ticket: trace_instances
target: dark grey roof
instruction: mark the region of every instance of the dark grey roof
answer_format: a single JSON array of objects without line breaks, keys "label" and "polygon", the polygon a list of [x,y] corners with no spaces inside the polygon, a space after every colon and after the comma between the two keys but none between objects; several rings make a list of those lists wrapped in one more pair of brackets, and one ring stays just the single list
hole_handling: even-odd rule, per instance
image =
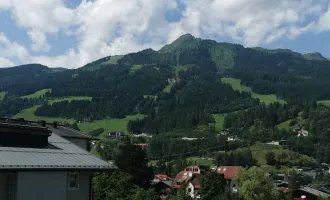
[{"label": "dark grey roof", "polygon": [[326,193],[316,189],[310,187],[304,186],[306,187],[301,187],[300,190],[314,195],[317,196],[322,196],[329,197],[330,195]]},{"label": "dark grey roof", "polygon": [[96,138],[92,137],[77,130],[63,126],[59,126],[56,128],[55,128],[52,126],[47,127],[54,133],[61,136],[62,137],[73,138],[77,138],[91,140],[99,140]]},{"label": "dark grey roof", "polygon": [[92,170],[99,171],[115,169],[117,168],[114,164],[106,162],[92,155],[91,153],[84,150],[73,144],[67,140],[53,133],[49,138],[49,144],[54,148],[46,148],[42,149],[34,148],[0,147],[0,170]]}]

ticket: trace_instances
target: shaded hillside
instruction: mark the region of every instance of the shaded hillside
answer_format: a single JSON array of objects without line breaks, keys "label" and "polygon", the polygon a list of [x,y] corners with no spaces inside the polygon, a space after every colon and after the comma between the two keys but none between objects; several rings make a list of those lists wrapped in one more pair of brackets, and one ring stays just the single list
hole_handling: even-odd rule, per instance
[{"label": "shaded hillside", "polygon": [[[128,115],[145,114],[146,118],[131,123],[129,127],[131,131],[136,132],[147,131],[154,134],[179,129],[193,128],[214,123],[213,114],[219,114],[251,108],[260,104],[254,93],[268,95],[285,100],[291,110],[293,104],[304,104],[318,100],[330,99],[330,62],[317,53],[304,55],[284,49],[270,50],[259,48],[245,48],[241,45],[226,43],[218,43],[212,40],[205,40],[186,34],[157,51],[150,49],[121,56],[109,56],[90,63],[78,69],[72,70],[52,70],[44,66],[35,64],[4,69],[0,69],[0,85],[2,94],[6,94],[2,101],[2,111],[6,116],[15,114],[20,111],[34,105],[39,105],[36,115],[41,116],[81,119],[85,118],[99,120],[106,118],[123,118]],[[242,84],[252,88],[247,92],[238,92],[220,80],[224,77],[229,77],[240,79]],[[85,96],[92,97],[91,101],[56,102],[51,105],[42,104],[48,99],[71,96]],[[20,100],[20,97],[33,94],[42,89],[48,89],[46,93],[38,99],[31,99]],[[287,116],[280,119],[271,119],[271,125],[285,121]],[[12,104],[12,108],[3,107]],[[243,126],[254,125],[252,123]],[[263,119],[263,115],[258,118]]]}]

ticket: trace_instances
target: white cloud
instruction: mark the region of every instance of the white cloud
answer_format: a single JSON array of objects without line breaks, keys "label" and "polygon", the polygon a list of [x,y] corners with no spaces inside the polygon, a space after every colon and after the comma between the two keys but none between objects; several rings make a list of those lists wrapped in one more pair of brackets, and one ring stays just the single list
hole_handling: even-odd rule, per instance
[{"label": "white cloud", "polygon": [[329,31],[330,29],[330,3],[328,6],[328,10],[324,13],[321,15],[319,19],[316,28],[315,26],[315,31],[318,32]]},{"label": "white cloud", "polygon": [[[30,54],[25,46],[10,41],[0,33],[0,55],[3,60],[18,60],[23,63],[32,62],[38,62],[51,67],[61,67],[76,68],[96,59],[109,55],[130,53],[147,48],[157,49],[167,43],[171,42],[184,33],[190,33],[198,37],[208,38],[215,36],[224,36],[229,37],[248,46],[255,46],[263,44],[270,44],[284,37],[293,39],[304,33],[330,30],[330,5],[328,11],[324,12],[328,5],[326,0],[196,0],[109,0],[83,0],[76,8],[68,8],[62,0],[0,0],[0,9],[9,10],[15,23],[22,29],[26,29],[27,35],[31,41],[31,49],[36,52]],[[78,42],[77,46],[56,56],[49,56],[46,52],[52,50],[47,38],[52,37],[60,32],[76,37]],[[176,22],[168,22],[165,17],[165,11],[169,9],[178,9],[177,1],[184,5],[185,9],[181,10],[182,18]]]},{"label": "white cloud", "polygon": [[[253,46],[260,45],[264,40],[266,43],[270,43],[281,37],[288,36],[287,34],[291,29],[296,28],[301,32],[305,29],[300,29],[307,15],[315,15],[322,7],[319,2],[310,0],[280,0],[276,1],[270,0],[186,0],[185,3],[187,8],[184,12],[184,17],[180,23],[182,27],[180,28],[188,32],[201,32],[200,35],[209,35],[213,34],[218,35],[226,35],[242,42],[248,46]],[[293,36],[294,34],[289,35]]]},{"label": "white cloud", "polygon": [[28,34],[32,41],[33,41],[32,48],[33,51],[48,51],[50,49],[50,45],[47,43],[47,39],[45,33],[42,32],[38,30],[31,30],[27,32],[29,33]]},{"label": "white cloud", "polygon": [[[21,61],[22,63],[29,62],[29,54],[27,50],[22,46],[14,42],[10,42],[5,35],[5,34],[0,32],[0,55],[2,58],[6,58],[6,60],[12,59],[16,59]],[[2,65],[1,67],[3,67]]]},{"label": "white cloud", "polygon": [[2,57],[0,57],[0,68],[3,67],[11,67],[15,65],[14,63],[6,58]]}]

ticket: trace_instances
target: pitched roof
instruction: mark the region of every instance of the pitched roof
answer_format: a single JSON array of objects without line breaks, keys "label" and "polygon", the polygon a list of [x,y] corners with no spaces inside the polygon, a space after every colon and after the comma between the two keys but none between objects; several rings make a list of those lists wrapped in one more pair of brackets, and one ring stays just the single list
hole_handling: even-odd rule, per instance
[{"label": "pitched roof", "polygon": [[170,180],[172,179],[168,176],[164,174],[156,174],[155,177],[161,181],[165,181]]},{"label": "pitched roof", "polygon": [[92,137],[77,130],[67,127],[63,126],[59,126],[56,128],[50,126],[48,127],[53,133],[57,133],[56,134],[66,138],[75,138],[91,140],[99,140],[96,138]]},{"label": "pitched roof", "polygon": [[48,139],[49,143],[48,148],[28,148],[6,147],[0,147],[0,170],[92,170],[99,171],[116,169],[117,168],[114,164],[106,162],[94,156],[90,153],[82,149],[56,134],[53,133]]},{"label": "pitched roof", "polygon": [[224,174],[224,178],[227,179],[233,179],[238,171],[242,168],[238,166],[219,166],[217,169],[217,173],[222,174]]}]

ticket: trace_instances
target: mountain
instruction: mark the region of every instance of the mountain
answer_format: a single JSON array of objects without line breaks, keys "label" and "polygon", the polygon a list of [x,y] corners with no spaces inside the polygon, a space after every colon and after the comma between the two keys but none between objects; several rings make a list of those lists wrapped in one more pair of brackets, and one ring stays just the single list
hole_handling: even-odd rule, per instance
[{"label": "mountain", "polygon": [[[90,63],[80,68],[67,70],[57,69],[50,69],[45,66],[34,64],[10,68],[0,69],[0,85],[6,96],[0,103],[0,115],[11,116],[25,108],[38,105],[34,114],[38,116],[59,117],[70,119],[83,119],[100,120],[106,118],[123,118],[128,115],[143,114],[146,118],[136,121],[131,121],[128,129],[139,132],[143,131],[154,134],[163,133],[179,129],[194,129],[214,122],[213,114],[229,113],[248,109],[261,104],[257,97],[261,95],[276,95],[276,97],[286,101],[287,105],[279,105],[273,109],[292,109],[292,105],[312,104],[319,100],[325,100],[330,99],[330,62],[318,53],[305,55],[284,49],[269,50],[261,48],[247,48],[237,44],[223,43],[197,38],[187,33],[158,51],[148,49],[135,53],[119,56],[109,56]],[[238,78],[243,85],[251,88],[249,92],[239,92],[220,80],[224,77]],[[20,96],[28,95],[43,89],[50,89],[40,100],[18,100]],[[57,101],[50,104],[44,104],[48,100],[73,96],[92,97],[92,100]],[[270,125],[280,123],[289,118],[289,114],[276,114]],[[242,86],[236,85],[239,90],[243,91]]]},{"label": "mountain", "polygon": [[316,53],[310,53],[304,54],[304,58],[308,59],[309,60],[323,60],[323,61],[327,60],[326,58],[322,56],[323,55],[318,52],[314,52]]}]

